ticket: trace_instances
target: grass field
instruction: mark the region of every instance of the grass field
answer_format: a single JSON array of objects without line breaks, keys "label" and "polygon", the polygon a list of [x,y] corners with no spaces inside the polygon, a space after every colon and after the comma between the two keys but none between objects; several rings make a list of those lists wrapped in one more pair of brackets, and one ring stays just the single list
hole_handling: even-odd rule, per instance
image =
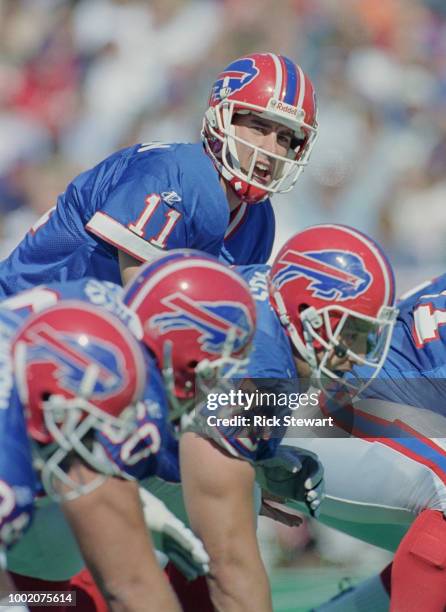
[{"label": "grass field", "polygon": [[[273,594],[273,606],[274,612],[308,612],[314,606],[327,600],[339,591],[338,585],[347,575],[346,570],[341,568],[297,568],[274,571],[270,576]],[[357,582],[368,575],[368,574],[356,574],[352,579],[353,583]]]}]

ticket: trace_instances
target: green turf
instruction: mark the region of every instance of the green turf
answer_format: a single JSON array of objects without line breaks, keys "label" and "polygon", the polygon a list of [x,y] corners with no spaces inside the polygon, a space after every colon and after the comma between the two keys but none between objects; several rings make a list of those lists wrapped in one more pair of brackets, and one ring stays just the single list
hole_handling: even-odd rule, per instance
[{"label": "green turf", "polygon": [[[347,570],[340,568],[294,568],[283,570],[275,570],[270,576],[272,587],[274,612],[307,612],[314,606],[320,604],[339,592],[339,584],[348,574]],[[367,574],[350,577],[353,583],[358,582],[361,578],[365,578]]]}]

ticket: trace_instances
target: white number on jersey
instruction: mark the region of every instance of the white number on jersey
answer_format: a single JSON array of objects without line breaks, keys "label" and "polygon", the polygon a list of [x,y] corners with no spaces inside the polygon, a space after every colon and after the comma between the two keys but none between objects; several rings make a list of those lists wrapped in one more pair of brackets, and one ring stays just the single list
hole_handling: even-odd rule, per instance
[{"label": "white number on jersey", "polygon": [[249,281],[249,285],[253,298],[258,301],[265,301],[268,297],[268,285],[267,278],[265,274],[261,272],[255,272]]},{"label": "white number on jersey", "polygon": [[[159,205],[161,201],[161,197],[157,194],[151,194],[145,199],[146,205],[136,222],[128,224],[128,228],[134,233],[141,237],[144,235],[145,227]],[[167,239],[181,215],[180,211],[171,210],[165,213],[166,221],[164,225],[161,228],[157,236],[152,237],[149,242],[156,247],[161,249],[165,249]]]},{"label": "white number on jersey", "polygon": [[446,310],[439,309],[435,309],[432,303],[418,305],[414,311],[414,337],[417,348],[421,348],[427,343],[439,338],[439,327],[446,325]]}]

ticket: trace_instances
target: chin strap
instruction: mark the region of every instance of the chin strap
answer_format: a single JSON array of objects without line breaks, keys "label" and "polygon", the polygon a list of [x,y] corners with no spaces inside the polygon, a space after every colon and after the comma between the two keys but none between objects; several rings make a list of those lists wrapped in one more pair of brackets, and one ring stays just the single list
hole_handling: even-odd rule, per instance
[{"label": "chin strap", "polygon": [[[310,312],[305,319],[302,315],[308,311],[314,311],[313,307],[305,310],[300,316],[303,326],[304,342],[298,333],[295,326],[291,321],[286,309],[284,302],[280,293],[276,290],[273,295],[278,311],[281,324],[285,327],[290,337],[292,342],[299,354],[310,366],[314,373],[317,369],[317,362],[316,355],[313,344],[313,338],[308,328],[311,324],[312,326],[314,315]],[[323,319],[318,315],[321,323]]]}]

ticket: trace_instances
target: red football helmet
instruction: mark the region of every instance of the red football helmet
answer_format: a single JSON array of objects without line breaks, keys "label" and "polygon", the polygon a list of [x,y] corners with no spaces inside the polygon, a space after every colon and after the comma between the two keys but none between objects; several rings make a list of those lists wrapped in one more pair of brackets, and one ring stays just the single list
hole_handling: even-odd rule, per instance
[{"label": "red football helmet", "polygon": [[372,378],[377,375],[387,355],[397,311],[394,307],[395,287],[392,269],[382,250],[374,241],[355,229],[340,225],[329,224],[310,227],[292,237],[281,249],[272,266],[270,287],[273,305],[300,356],[309,364],[316,379],[340,379],[342,366],[337,371],[333,355],[341,360],[347,358],[352,362],[370,366],[373,372]]},{"label": "red football helmet", "polygon": [[[206,150],[220,173],[242,200],[251,203],[263,200],[270,194],[287,192],[292,188],[303,168],[307,163],[317,134],[316,105],[315,95],[312,83],[299,66],[286,57],[269,53],[255,53],[235,60],[220,73],[212,88],[207,110],[204,118],[202,136]],[[276,155],[258,147],[235,135],[234,114],[246,114],[253,113],[293,129],[294,136],[287,156]],[[273,170],[270,184],[266,185],[255,179],[254,172],[259,153],[271,160]],[[237,150],[237,142],[252,147],[253,153],[249,169],[241,168]]]},{"label": "red football helmet", "polygon": [[218,377],[228,377],[238,372],[246,363],[246,359],[255,328],[256,309],[248,287],[238,274],[212,257],[197,251],[171,251],[165,256],[143,266],[138,274],[126,287],[123,298],[124,303],[138,315],[143,326],[143,340],[155,355],[164,377],[171,406],[171,420],[175,419],[193,406],[198,390],[208,390]]},{"label": "red football helmet", "polygon": [[[91,439],[87,442],[83,441],[90,430],[102,430],[112,428],[123,435],[133,430],[136,421],[133,406],[141,397],[146,381],[144,358],[141,348],[131,334],[116,317],[105,311],[77,301],[62,302],[28,319],[18,331],[11,347],[18,392],[24,407],[28,433],[32,439],[39,443],[40,456],[45,458],[45,464],[41,462],[42,480],[48,493],[56,498],[60,497],[53,479],[63,481],[71,490],[62,497],[70,499],[86,491],[70,479],[59,465],[73,450],[98,472],[108,474],[115,473],[116,468],[107,458],[101,455]],[[102,478],[89,487],[88,491],[103,482]]]}]

